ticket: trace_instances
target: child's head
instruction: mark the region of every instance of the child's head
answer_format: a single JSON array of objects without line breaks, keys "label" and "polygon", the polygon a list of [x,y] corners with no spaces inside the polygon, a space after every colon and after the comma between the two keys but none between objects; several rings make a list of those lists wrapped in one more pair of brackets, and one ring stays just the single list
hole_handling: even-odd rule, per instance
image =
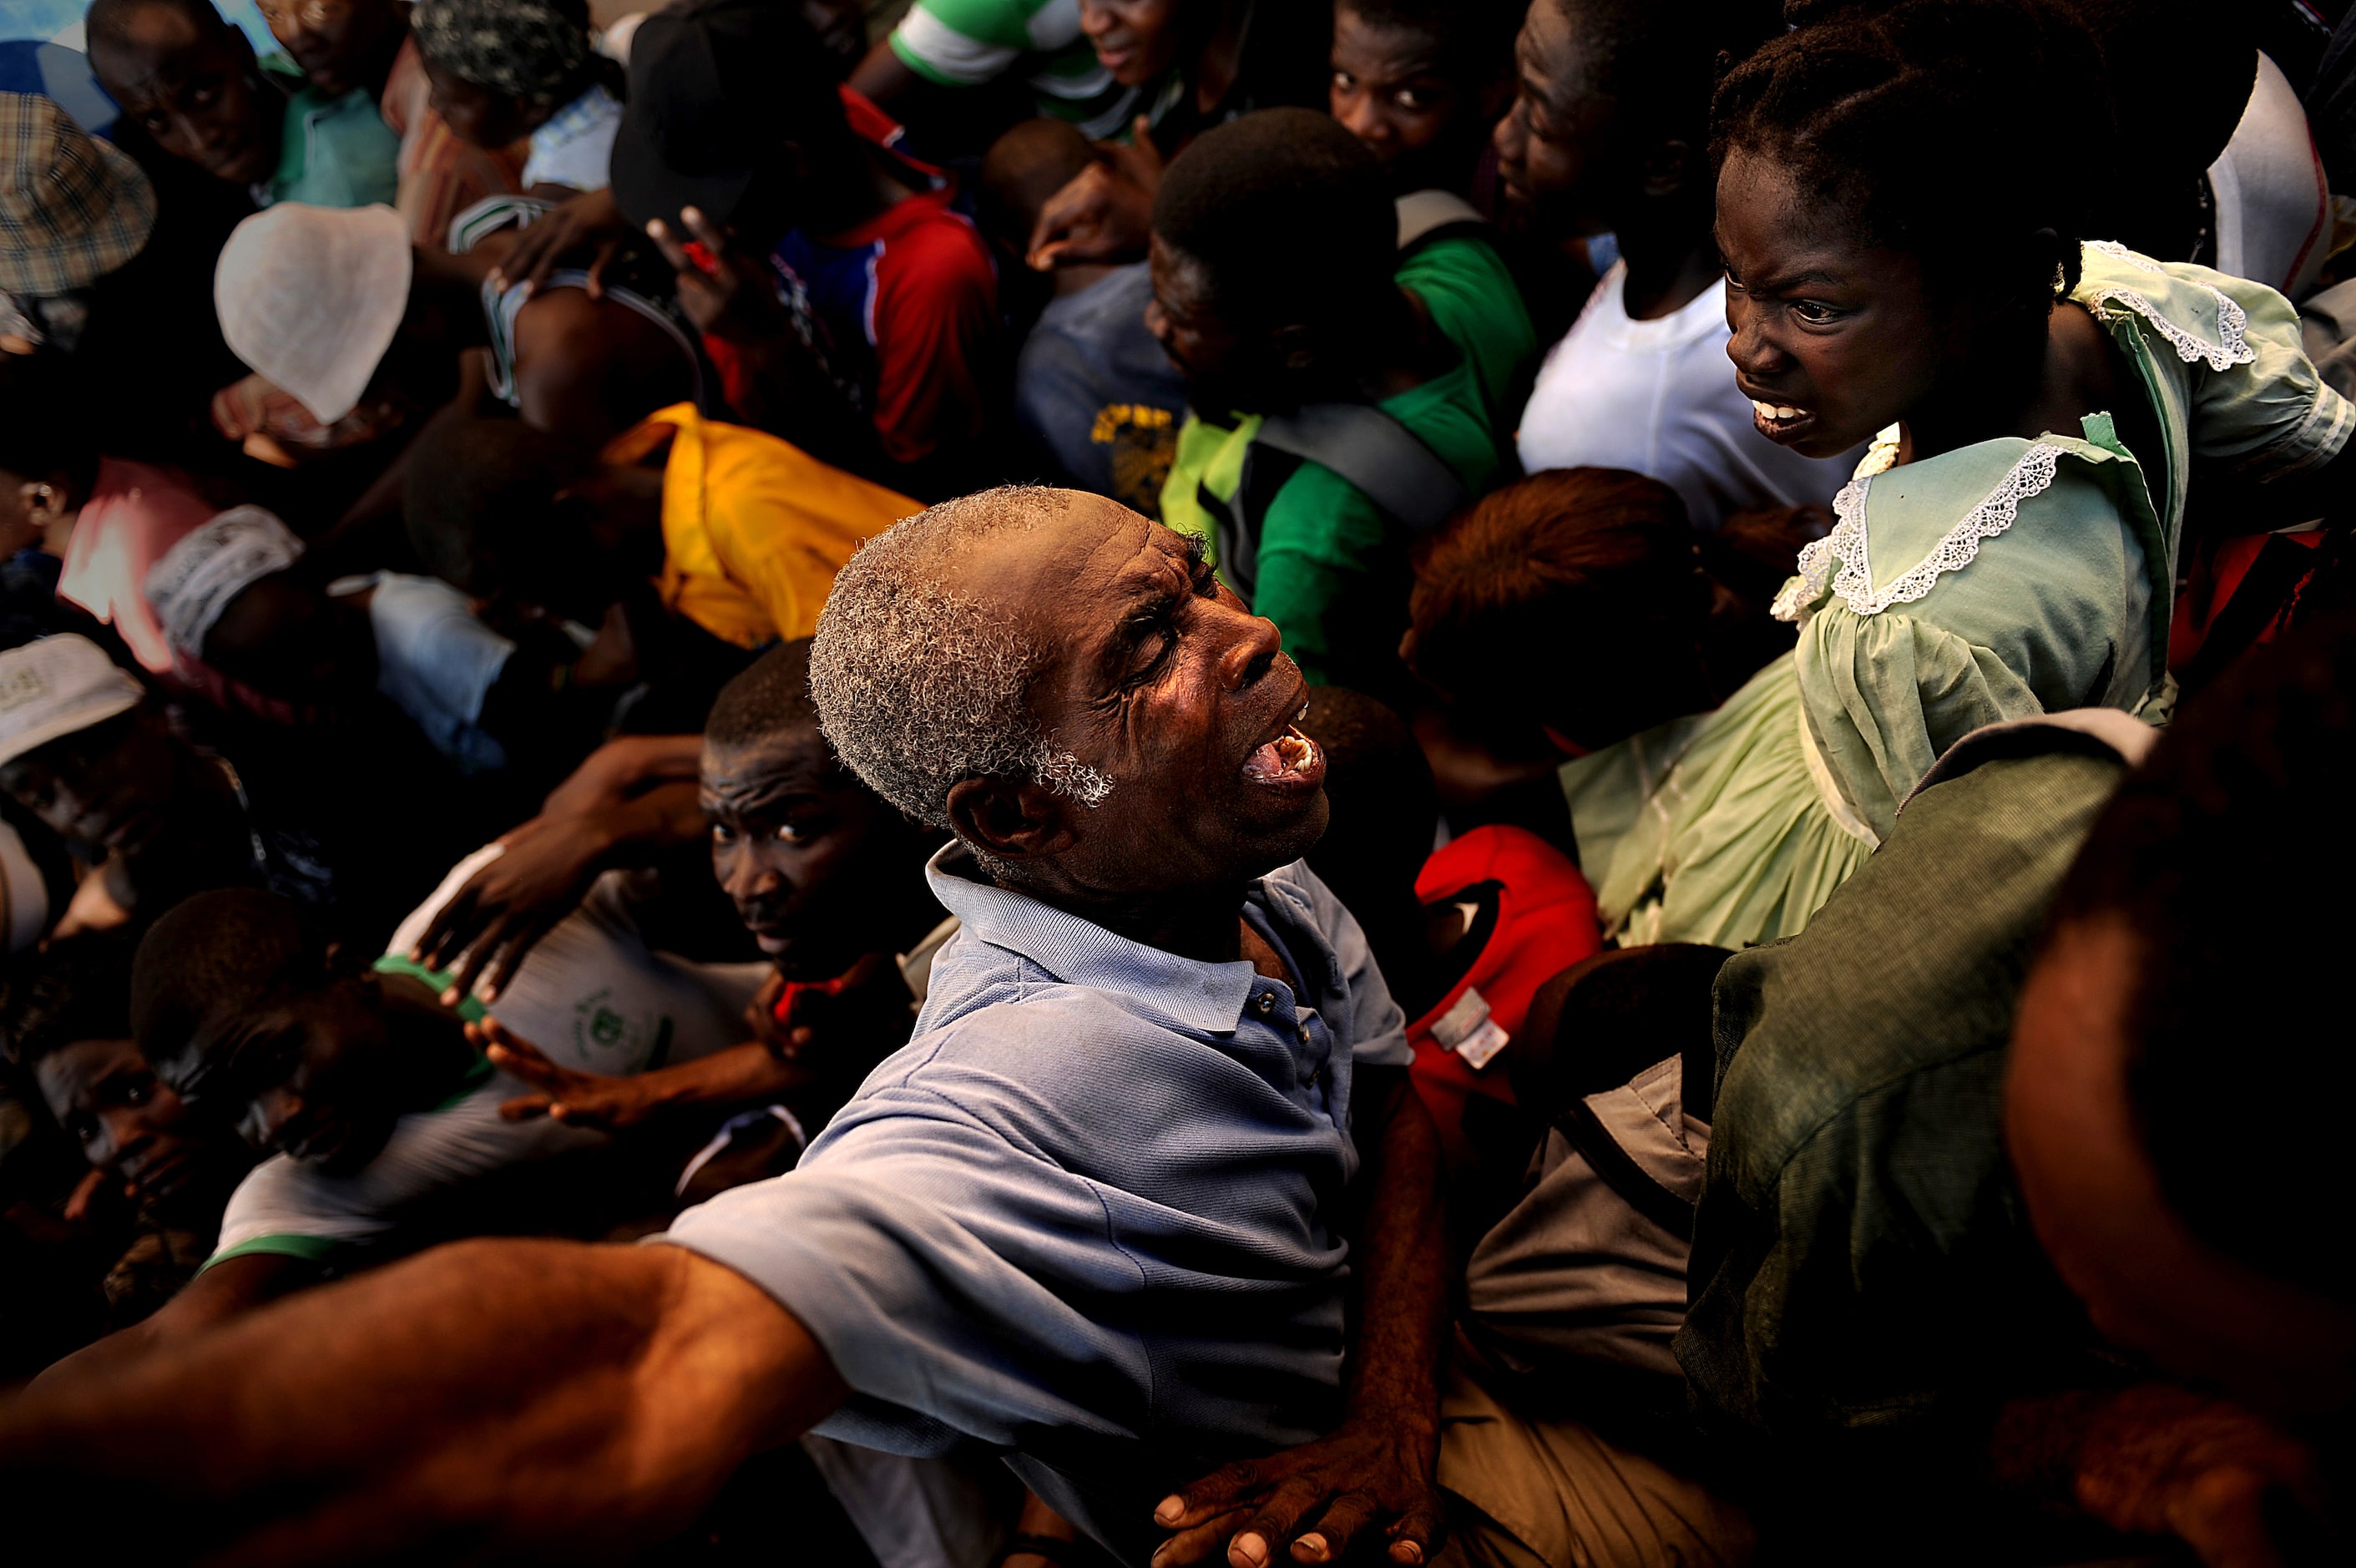
[{"label": "child's head", "polygon": [[920,867],[941,837],[909,822],[842,766],[821,733],[809,687],[809,639],[774,647],[723,689],[705,724],[701,802],[710,826],[713,873],[764,951],[789,979],[821,980],[840,974],[864,952],[892,950],[909,940],[907,911],[928,902]]},{"label": "child's head", "polygon": [[250,41],[206,0],[93,0],[84,19],[91,68],[126,121],[140,127],[162,150],[238,185],[270,179],[279,164],[284,113],[284,97],[263,76]]},{"label": "child's head", "polygon": [[593,48],[588,11],[582,0],[418,0],[410,20],[432,91],[432,105],[457,136],[478,146],[501,149],[529,135],[593,84],[601,73],[601,59]]},{"label": "child's head", "polygon": [[1037,220],[1046,203],[1095,160],[1095,150],[1076,126],[1059,119],[1043,116],[1022,121],[1001,135],[984,156],[980,171],[983,230],[1003,255],[1018,262],[1027,254]]},{"label": "child's head", "polygon": [[2101,182],[2054,177],[2056,155],[2095,167],[2110,137],[2099,59],[2086,33],[2056,14],[1997,0],[1910,0],[1879,13],[1850,11],[1772,41],[1727,76],[1715,97],[1712,152],[1719,163],[1717,234],[1728,274],[1730,354],[1767,436],[1813,457],[1833,457],[1934,397],[2018,396],[2003,376],[2037,373],[2051,306],[2079,278],[2080,248]]},{"label": "child's head", "polygon": [[1185,378],[1194,406],[1214,419],[1232,411],[1274,412],[1309,398],[1337,395],[1335,384],[1354,381],[1369,339],[1378,335],[1400,299],[1393,280],[1398,220],[1379,166],[1359,141],[1328,116],[1295,108],[1252,113],[1201,135],[1167,170],[1153,203],[1151,262],[1154,296],[1147,324]]},{"label": "child's head", "polygon": [[338,950],[308,929],[292,903],[261,890],[233,887],[193,895],[158,919],[142,940],[130,977],[129,1015],[133,1037],[161,1079],[198,1111],[237,1125],[248,1142],[345,1175],[360,1168],[382,1148],[400,1115],[429,1108],[448,1095],[451,1077],[448,1053],[424,1049],[399,1026],[404,1014],[434,1009],[390,993],[377,974],[352,971]]},{"label": "child's head", "polygon": [[1712,177],[1707,156],[1712,83],[1720,54],[1739,59],[1777,27],[1771,0],[1713,0],[1693,6],[1665,6],[1644,0],[1532,0],[1515,48],[1515,96],[1494,131],[1506,218],[1547,237],[1590,236],[1629,226],[1662,202],[1708,216]]},{"label": "child's head", "polygon": [[1590,751],[1711,703],[1701,648],[1713,600],[1680,499],[1667,486],[1631,472],[1580,467],[1542,473],[1493,493],[1447,526],[1419,554],[1403,656],[1417,674],[1446,698],[1469,731],[1510,751],[1526,750],[1538,730],[1566,750]]},{"label": "child's head", "polygon": [[1461,191],[1466,188],[1493,126],[1511,91],[1515,9],[1493,0],[1457,4],[1443,0],[1335,0],[1329,91],[1329,111],[1376,156],[1395,193],[1435,187]]},{"label": "child's head", "polygon": [[268,695],[305,705],[336,703],[372,690],[377,677],[373,639],[365,615],[333,600],[297,566],[305,546],[276,516],[259,507],[242,506],[222,512],[174,544],[149,571],[144,590],[175,650]]}]

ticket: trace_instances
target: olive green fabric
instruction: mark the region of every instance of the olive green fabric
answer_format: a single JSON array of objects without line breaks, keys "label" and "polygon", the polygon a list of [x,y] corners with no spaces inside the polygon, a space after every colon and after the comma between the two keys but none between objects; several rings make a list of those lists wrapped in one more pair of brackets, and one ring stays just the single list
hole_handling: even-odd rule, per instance
[{"label": "olive green fabric", "polygon": [[2054,892],[2123,770],[2116,759],[2066,753],[1996,760],[1925,790],[1909,805],[1885,844],[1826,905],[1802,936],[1736,955],[1720,972],[1715,992],[1719,1082],[1689,1274],[1692,1307],[1673,1348],[1706,1420],[1783,1442],[1983,1412],[2008,1392],[2069,1380],[2091,1345],[2078,1310],[2050,1271],[2029,1229],[2002,1146],[2002,1088],[2014,1003]]}]

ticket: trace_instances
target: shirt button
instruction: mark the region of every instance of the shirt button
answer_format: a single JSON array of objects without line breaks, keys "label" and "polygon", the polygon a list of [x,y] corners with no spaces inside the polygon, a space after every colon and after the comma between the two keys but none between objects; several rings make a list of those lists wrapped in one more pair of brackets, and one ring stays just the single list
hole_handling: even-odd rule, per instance
[{"label": "shirt button", "polygon": [[1307,1024],[1302,1024],[1298,1026],[1297,1031],[1299,1040],[1304,1044],[1310,1043],[1311,1036],[1311,1031]]},{"label": "shirt button", "polygon": [[1263,993],[1258,995],[1256,1004],[1258,1011],[1264,1015],[1270,1013],[1274,1005],[1275,998],[1272,993]]}]

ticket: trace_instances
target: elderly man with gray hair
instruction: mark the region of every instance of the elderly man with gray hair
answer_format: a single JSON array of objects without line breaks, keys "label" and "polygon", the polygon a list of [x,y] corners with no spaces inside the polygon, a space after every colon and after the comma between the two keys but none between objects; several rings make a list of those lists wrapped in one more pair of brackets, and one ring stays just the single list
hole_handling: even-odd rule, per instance
[{"label": "elderly man with gray hair", "polygon": [[112,1379],[31,1393],[0,1413],[0,1489],[159,1483],[204,1494],[219,1537],[290,1562],[434,1548],[601,1557],[686,1522],[746,1455],[809,1430],[905,1453],[937,1453],[963,1438],[995,1445],[1037,1494],[1128,1563],[1330,1562],[1356,1543],[1399,1563],[1425,1562],[1438,1544],[1438,1389],[1445,1288],[1432,1127],[1407,1084],[1404,1026],[1355,922],[1299,859],[1326,825],[1323,755],[1296,727],[1309,693],[1276,633],[1216,581],[1193,542],[1097,496],[1004,489],[938,506],[883,533],[842,571],[819,624],[811,682],[825,731],[847,765],[905,812],[955,831],[927,875],[963,928],[937,956],[914,1038],[878,1068],[790,1174],[691,1209],[654,1248],[503,1240],[461,1243],[263,1311]]}]

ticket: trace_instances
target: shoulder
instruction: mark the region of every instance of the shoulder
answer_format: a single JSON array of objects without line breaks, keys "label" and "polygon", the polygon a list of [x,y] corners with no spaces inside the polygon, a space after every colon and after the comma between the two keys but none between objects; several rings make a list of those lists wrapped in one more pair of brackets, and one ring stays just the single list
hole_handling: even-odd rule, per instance
[{"label": "shoulder", "polygon": [[975,291],[994,292],[995,275],[985,245],[970,222],[935,200],[920,196],[905,205],[920,208],[884,239],[876,271],[878,289],[906,294],[962,294]]},{"label": "shoulder", "polygon": [[[2078,749],[1996,759],[1916,796],[1884,844],[1796,937],[1736,954],[1721,972],[1717,989],[1719,1054],[1725,1066],[1714,1119],[1713,1158],[1730,1161],[1738,1183],[1771,1183],[1781,1167],[1818,1139],[1923,1137],[1979,1143],[1997,1139],[1994,1104],[2016,996],[2052,895],[2122,772],[2120,761]],[[1893,1107],[1893,1114],[1859,1129],[1873,1104]],[[1961,1095],[1960,1101],[1909,1101],[1923,1084],[1933,1096]]]},{"label": "shoulder", "polygon": [[2202,364],[2214,372],[2253,362],[2256,356],[2250,340],[2254,326],[2261,332],[2297,331],[2297,315],[2277,292],[2262,285],[2190,263],[2158,262],[2111,242],[2087,242],[2083,248],[2082,278],[2071,297],[2107,323],[2126,319],[2157,338],[2184,365]]}]

